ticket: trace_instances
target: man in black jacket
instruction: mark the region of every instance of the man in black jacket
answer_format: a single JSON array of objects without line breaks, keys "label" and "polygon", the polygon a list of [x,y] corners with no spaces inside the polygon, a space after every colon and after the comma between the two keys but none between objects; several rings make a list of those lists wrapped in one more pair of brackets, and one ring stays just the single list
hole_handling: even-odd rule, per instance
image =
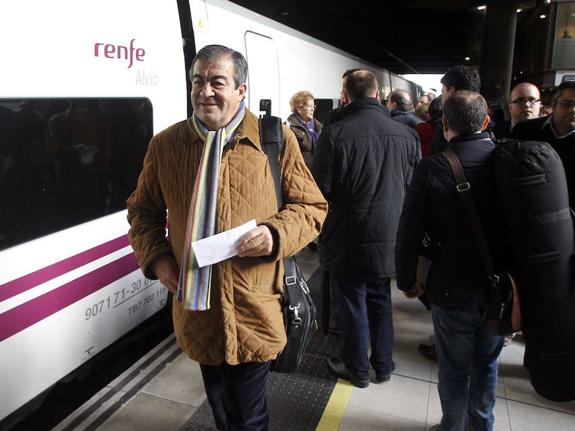
[{"label": "man in black jacket", "polygon": [[548,116],[522,122],[517,124],[513,129],[510,138],[526,140],[543,141],[549,143],[557,152],[562,160],[565,171],[568,186],[570,207],[575,207],[575,83],[567,82],[559,86],[552,99],[553,112]]},{"label": "man in black jacket", "polygon": [[390,112],[391,118],[414,129],[415,129],[417,125],[424,121],[414,114],[414,107],[409,93],[404,90],[394,90],[389,95],[387,99],[386,106]]},{"label": "man in black jacket", "polygon": [[[440,427],[431,429],[452,430],[491,430],[493,426],[493,413],[497,376],[497,358],[503,346],[503,337],[495,335],[487,326],[485,308],[488,279],[449,163],[442,153],[422,161],[418,166],[406,197],[398,231],[396,251],[397,286],[410,298],[422,294],[422,288],[416,285],[416,271],[418,255],[425,255],[431,259],[431,267],[426,282],[426,294],[431,303],[439,367],[439,380],[438,387],[443,413]],[[495,188],[492,155],[495,145],[485,130],[490,121],[485,100],[478,92],[455,92],[445,103],[443,109],[443,130],[451,148],[460,160],[495,264],[499,269],[505,254],[499,204],[493,192]],[[425,235],[431,238],[431,247],[423,247],[422,241]]]},{"label": "man in black jacket", "polygon": [[[338,121],[342,119],[342,110],[349,102],[347,98],[342,89],[340,96],[339,104],[338,107],[333,109],[327,113],[322,124],[324,128],[331,124]],[[347,76],[356,71],[361,69],[347,69],[342,76],[342,82],[344,82]],[[383,106],[383,111],[385,115],[390,116],[390,113],[387,107]]]},{"label": "man in black jacket", "polygon": [[[390,290],[390,278],[395,274],[393,253],[397,226],[405,193],[414,168],[421,155],[419,142],[415,131],[397,123],[386,116],[378,98],[378,81],[370,71],[360,70],[352,73],[344,80],[343,92],[349,103],[342,110],[342,119],[325,128],[320,136],[312,167],[315,179],[330,205],[330,210],[320,237],[320,259],[323,267],[329,271],[338,319],[341,325],[344,345],[341,359],[331,359],[328,363],[334,372],[358,387],[369,386],[369,363],[375,371],[377,382],[388,381],[394,368],[392,360],[393,332]],[[371,339],[371,355],[368,362],[368,349]]]},{"label": "man in black jacket", "polygon": [[[441,96],[442,106],[449,97],[457,91],[467,91],[480,92],[481,81],[479,73],[467,66],[463,65],[457,65],[449,69],[441,79],[442,87]],[[447,142],[443,134],[442,127],[437,127],[431,142],[430,155],[442,152],[447,146]]]}]

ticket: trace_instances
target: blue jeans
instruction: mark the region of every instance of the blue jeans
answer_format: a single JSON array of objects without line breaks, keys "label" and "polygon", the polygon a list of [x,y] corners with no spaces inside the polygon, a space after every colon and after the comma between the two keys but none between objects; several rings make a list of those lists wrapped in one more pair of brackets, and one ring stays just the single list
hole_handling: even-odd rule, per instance
[{"label": "blue jeans", "polygon": [[443,414],[440,429],[444,431],[466,431],[470,425],[476,431],[492,431],[494,422],[493,410],[496,398],[497,372],[497,359],[503,347],[504,337],[496,335],[487,326],[485,312],[476,307],[448,310],[432,305],[432,311],[439,367],[439,381],[438,388]]},{"label": "blue jeans", "polygon": [[[393,340],[393,332],[392,311],[390,287],[390,278],[379,278],[370,280],[349,278],[344,275],[330,272],[330,285],[333,291],[337,315],[337,319],[342,331],[343,345],[342,359],[347,368],[363,380],[369,380],[369,363],[378,374],[387,374],[392,372],[394,368],[392,360]],[[368,349],[371,341],[371,355],[368,362]]]}]

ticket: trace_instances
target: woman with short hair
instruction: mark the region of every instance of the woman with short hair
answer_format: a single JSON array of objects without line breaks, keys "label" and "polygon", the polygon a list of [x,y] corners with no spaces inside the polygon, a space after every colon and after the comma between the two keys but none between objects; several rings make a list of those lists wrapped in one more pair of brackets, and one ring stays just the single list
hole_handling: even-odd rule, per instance
[{"label": "woman with short hair", "polygon": [[318,138],[322,128],[322,124],[314,118],[315,105],[314,96],[308,91],[298,91],[290,99],[290,106],[292,113],[287,120],[288,125],[296,136],[303,156],[306,164],[310,169],[312,160],[316,147]]}]

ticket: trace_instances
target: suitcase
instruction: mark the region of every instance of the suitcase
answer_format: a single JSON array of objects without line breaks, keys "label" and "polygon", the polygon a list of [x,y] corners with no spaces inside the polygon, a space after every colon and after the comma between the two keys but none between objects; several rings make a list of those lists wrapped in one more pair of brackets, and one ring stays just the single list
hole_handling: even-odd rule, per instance
[{"label": "suitcase", "polygon": [[573,264],[574,236],[573,219],[569,204],[567,185],[563,165],[558,155],[550,145],[545,142],[500,140],[494,152],[494,159],[498,190],[513,252],[513,266],[516,273],[522,310],[526,347],[524,363],[529,372],[531,383],[537,393],[548,399],[556,401],[575,401],[575,298],[573,284]]}]

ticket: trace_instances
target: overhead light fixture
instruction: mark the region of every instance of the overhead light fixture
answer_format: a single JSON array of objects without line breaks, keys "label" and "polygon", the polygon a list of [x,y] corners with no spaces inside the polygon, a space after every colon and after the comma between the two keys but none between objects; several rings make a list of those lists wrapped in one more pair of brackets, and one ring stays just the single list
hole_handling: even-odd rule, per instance
[{"label": "overhead light fixture", "polygon": [[522,9],[520,8],[516,10],[517,13],[521,13],[522,11]]},{"label": "overhead light fixture", "polygon": [[541,19],[545,19],[546,17],[546,15],[545,14],[541,14],[539,18]]},{"label": "overhead light fixture", "polygon": [[468,56],[466,57],[465,58],[466,61],[470,61],[470,57]]},{"label": "overhead light fixture", "polygon": [[477,6],[477,10],[481,11],[486,9],[487,6],[485,5],[480,5],[482,6]]},{"label": "overhead light fixture", "polygon": [[551,0],[545,0],[546,5],[547,4],[550,4],[551,2]]}]

